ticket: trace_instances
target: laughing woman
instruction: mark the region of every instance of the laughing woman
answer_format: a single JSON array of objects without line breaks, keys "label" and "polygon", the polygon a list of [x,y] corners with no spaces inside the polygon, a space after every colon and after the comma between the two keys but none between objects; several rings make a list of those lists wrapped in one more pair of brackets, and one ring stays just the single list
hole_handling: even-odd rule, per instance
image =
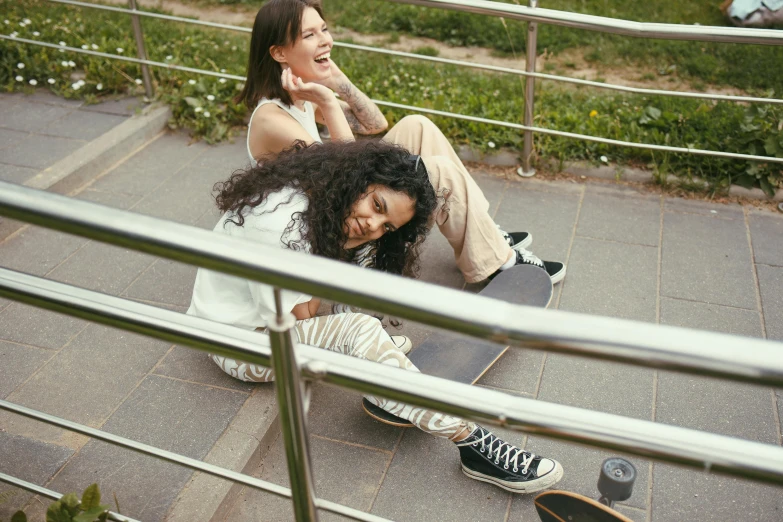
[{"label": "laughing woman", "polygon": [[[247,81],[237,100],[246,103],[253,111],[248,129],[247,148],[251,163],[274,156],[298,139],[306,143],[321,142],[315,122],[327,125],[332,141],[351,141],[355,134],[376,134],[386,130],[388,124],[378,107],[347,78],[330,57],[333,41],[323,17],[319,0],[270,0],[259,11],[256,17],[251,40]],[[404,118],[383,137],[384,141],[401,145],[412,154],[421,156],[433,186],[443,201],[433,218],[453,249],[457,265],[467,282],[478,282],[495,276],[501,271],[518,264],[531,264],[546,270],[555,284],[564,278],[566,269],[562,263],[541,260],[524,248],[532,242],[532,236],[525,232],[506,233],[498,227],[488,213],[489,205],[481,190],[467,171],[446,138],[432,122],[423,116],[409,116]]]},{"label": "laughing woman", "polygon": [[[217,185],[217,205],[224,214],[213,231],[277,248],[288,249],[352,263],[359,248],[371,241],[374,268],[394,274],[415,275],[419,248],[427,233],[430,216],[436,210],[437,198],[420,159],[398,146],[379,141],[333,142],[330,144],[289,149],[247,171],[235,173],[227,182]],[[528,493],[549,487],[562,478],[562,467],[556,461],[533,455],[502,440],[481,426],[455,417],[385,399],[368,397],[374,404],[409,421],[426,433],[452,441],[458,447],[463,471],[471,478],[492,483],[514,493]],[[297,342],[411,371],[418,371],[375,318],[359,313],[345,313],[314,317],[319,300],[293,291],[282,291],[281,300],[284,311],[295,314]],[[277,314],[272,286],[199,268],[188,314],[240,327],[264,330]],[[270,368],[212,355],[213,361],[230,376],[249,382],[269,382],[275,378]]]}]

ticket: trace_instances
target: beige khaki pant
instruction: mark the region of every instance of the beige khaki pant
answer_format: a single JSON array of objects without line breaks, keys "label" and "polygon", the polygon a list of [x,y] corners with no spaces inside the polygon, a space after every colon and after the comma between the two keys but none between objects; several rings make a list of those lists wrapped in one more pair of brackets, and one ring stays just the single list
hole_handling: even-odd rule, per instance
[{"label": "beige khaki pant", "polygon": [[435,221],[453,249],[457,265],[468,283],[483,281],[509,259],[512,252],[510,246],[506,243],[489,213],[489,204],[482,192],[462,163],[449,142],[436,125],[424,116],[414,115],[405,117],[387,133],[382,140],[402,146],[412,153],[422,157],[432,183],[441,201],[435,215]]},{"label": "beige khaki pant", "polygon": [[[320,347],[332,351],[411,371],[419,371],[403,353],[393,343],[378,319],[359,313],[345,313],[317,317],[296,322],[295,330],[299,343]],[[474,424],[455,417],[379,397],[367,396],[368,400],[377,406],[397,416],[408,420],[421,430],[435,436],[452,440],[460,435],[468,434],[475,428]],[[213,361],[225,372],[235,378],[249,382],[270,382],[274,380],[274,371],[270,368],[215,355],[210,355]]]}]

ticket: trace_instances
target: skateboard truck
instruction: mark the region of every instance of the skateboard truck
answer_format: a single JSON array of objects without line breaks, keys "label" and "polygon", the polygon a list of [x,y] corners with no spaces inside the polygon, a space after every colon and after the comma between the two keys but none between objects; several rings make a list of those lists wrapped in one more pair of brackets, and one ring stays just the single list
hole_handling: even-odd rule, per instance
[{"label": "skateboard truck", "polygon": [[622,458],[616,457],[612,457],[607,459],[602,463],[597,487],[601,495],[597,501],[611,508],[615,502],[621,502],[626,500],[631,497],[633,491],[633,487],[637,474],[636,470],[632,463]]}]

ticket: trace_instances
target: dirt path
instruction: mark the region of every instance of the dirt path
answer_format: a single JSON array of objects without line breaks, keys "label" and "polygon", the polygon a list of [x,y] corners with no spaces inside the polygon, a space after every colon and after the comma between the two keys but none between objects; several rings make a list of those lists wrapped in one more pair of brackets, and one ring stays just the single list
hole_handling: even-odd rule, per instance
[{"label": "dirt path", "polygon": [[[632,67],[613,67],[607,64],[596,65],[586,62],[583,49],[573,49],[554,55],[543,54],[536,58],[536,71],[541,72],[552,70],[551,74],[589,80],[599,79],[606,83],[640,88],[691,91],[697,91],[691,83],[674,76],[657,76],[650,78],[649,69],[636,69]],[[341,27],[332,33],[337,41],[350,39],[357,44],[379,46],[390,49],[409,52],[422,47],[432,47],[438,49],[439,57],[519,69],[525,69],[525,57],[521,56],[517,59],[494,56],[491,49],[479,47],[452,47],[433,39],[400,35],[395,43],[388,43],[388,35],[372,35],[358,33]],[[251,27],[257,10],[244,5],[222,6],[198,6],[179,2],[175,0],[136,0],[140,7],[152,7],[170,12],[176,16],[191,17],[219,23]],[[708,86],[700,91],[704,93],[743,95],[744,91],[729,87]],[[109,3],[126,6],[127,0],[103,0]]]}]

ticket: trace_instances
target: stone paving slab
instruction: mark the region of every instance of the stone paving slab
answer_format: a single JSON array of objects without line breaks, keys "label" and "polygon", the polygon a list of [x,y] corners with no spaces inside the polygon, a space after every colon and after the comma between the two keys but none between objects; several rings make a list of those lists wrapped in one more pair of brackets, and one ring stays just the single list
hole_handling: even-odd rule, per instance
[{"label": "stone paving slab", "polygon": [[783,497],[780,493],[780,488],[681,468],[666,464],[655,463],[653,467],[652,511],[655,522],[679,522],[696,519],[707,521],[765,521],[780,520],[780,516],[783,511]]},{"label": "stone paving slab", "polygon": [[[600,185],[587,185],[582,205],[576,234],[579,236],[639,245],[658,246],[660,236],[661,196],[652,196],[631,188]],[[624,217],[618,220],[618,214]]]},{"label": "stone paving slab", "polygon": [[38,169],[13,165],[9,165],[0,163],[0,180],[18,184],[22,184],[37,174]]},{"label": "stone paving slab", "polygon": [[122,295],[146,301],[189,307],[197,270],[195,266],[179,263],[166,259],[158,259],[143,272],[125,291]]},{"label": "stone paving slab", "polygon": [[777,267],[770,267],[762,265],[757,265],[757,269],[763,313],[765,320],[767,339],[783,341],[783,294],[781,290],[783,287],[783,268]]},{"label": "stone paving slab", "polygon": [[[196,459],[202,459],[223,432],[246,399],[247,394],[155,376],[148,376],[102,427],[102,430]],[[108,500],[116,494],[125,515],[141,520],[161,520],[175,498],[192,474],[190,469],[93,439],[64,467],[49,487],[58,491],[81,491],[93,481],[99,480],[103,496]]]},{"label": "stone paving slab", "polygon": [[[72,454],[73,450],[63,447],[45,443],[5,433],[0,429],[0,470],[23,480],[36,484],[46,484],[63,465]],[[0,520],[9,520],[15,512],[22,509],[33,496],[33,494],[21,489],[16,488],[0,481]]]},{"label": "stone paving slab", "polygon": [[589,239],[578,237],[574,240],[566,278],[562,284],[562,294],[559,308],[563,310],[651,322],[656,322],[656,306],[658,249],[653,247]]},{"label": "stone paving slab", "polygon": [[[354,445],[343,444],[318,437],[311,437],[310,441],[313,464],[313,473],[314,485],[319,497],[365,511],[370,509],[377,487],[382,480],[390,457],[388,453]],[[290,500],[246,487],[226,520],[255,520],[284,521],[293,520],[293,510]],[[278,439],[259,471],[258,477],[286,487],[290,484],[288,477],[282,439]],[[345,519],[324,511],[319,511],[319,520],[332,521]]]},{"label": "stone paving slab", "polygon": [[[416,429],[407,429],[395,454],[373,506],[372,513],[393,520],[463,520],[504,521],[508,509],[510,493],[485,483],[471,480],[462,473],[459,462],[458,450],[450,442],[432,437]],[[522,434],[516,434],[513,440],[522,440]]]},{"label": "stone paving slab", "polygon": [[160,137],[135,154],[131,161],[126,161],[95,181],[90,188],[106,192],[145,195],[150,193],[166,180],[173,176],[206,150],[207,146],[202,143],[189,144],[189,138],[178,134],[168,134]]},{"label": "stone paving slab", "polygon": [[125,210],[129,209],[141,200],[142,196],[132,194],[105,192],[92,189],[87,189],[74,196],[77,199],[88,201],[115,208]]},{"label": "stone paving slab", "polygon": [[132,250],[92,241],[83,247],[49,274],[50,278],[64,283],[112,295],[119,295],[148,267],[155,261],[155,257]]},{"label": "stone paving slab", "polygon": [[81,237],[65,234],[49,229],[32,226],[28,226],[13,237],[1,243],[0,254],[0,266],[11,269],[35,275],[42,276],[48,273],[89,241]]},{"label": "stone paving slab", "polygon": [[[95,427],[99,427],[165,354],[171,346],[167,343],[97,325],[90,325],[52,358],[29,380],[8,397],[9,401]],[[66,445],[74,444],[73,439],[58,428],[0,411],[0,424],[11,433],[33,437],[39,440]]]},{"label": "stone paving slab", "polygon": [[84,140],[50,136],[38,134],[32,134],[8,150],[4,151],[2,161],[8,164],[41,170],[53,164],[86,145],[88,142]]},{"label": "stone paving slab", "polygon": [[38,132],[43,130],[51,123],[73,112],[74,108],[41,104],[22,99],[16,99],[11,104],[3,103],[3,118],[0,126],[9,129],[26,132]]},{"label": "stone paving slab", "polygon": [[756,263],[777,266],[783,266],[783,241],[781,241],[781,230],[783,230],[783,215],[777,214],[772,214],[768,212],[763,213],[756,211],[748,211],[748,221],[753,245],[754,259]]},{"label": "stone paving slab", "polygon": [[557,354],[549,354],[546,361],[540,390],[537,397],[539,400],[647,420],[652,419],[653,387],[653,370],[615,363],[591,360]]},{"label": "stone paving slab", "polygon": [[11,129],[8,129],[0,127],[0,150],[8,149],[13,145],[20,142],[28,136],[28,132]]},{"label": "stone paving slab", "polygon": [[664,216],[664,234],[661,267],[661,295],[749,309],[756,309],[756,292],[750,265],[751,255],[749,250],[746,227],[741,212],[735,220],[703,215],[668,212]]},{"label": "stone paving slab", "polygon": [[0,315],[0,338],[10,341],[34,346],[51,350],[58,350],[89,324],[83,320],[15,302],[8,305]]},{"label": "stone paving slab", "polygon": [[52,352],[37,347],[0,341],[0,398],[5,398],[18,386],[28,378],[44,363],[53,356]]},{"label": "stone paving slab", "polygon": [[761,319],[759,312],[755,310],[748,310],[723,306],[714,304],[666,298],[661,298],[661,314],[660,323],[668,325],[718,332],[749,337],[762,338]]},{"label": "stone paving slab", "polygon": [[89,141],[95,139],[127,119],[127,116],[121,116],[81,110],[72,112],[64,116],[46,127],[43,131],[46,135],[60,137],[70,137],[74,135],[74,129],[81,129],[80,139]]},{"label": "stone paving slab", "polygon": [[311,434],[334,440],[338,440],[384,451],[391,453],[398,444],[404,428],[395,428],[381,423],[369,417],[363,410],[361,404],[362,396],[358,393],[318,383],[312,386],[308,422],[308,427]]},{"label": "stone paving slab", "polygon": [[229,389],[249,393],[255,389],[255,385],[232,378],[224,372],[209,358],[207,354],[201,351],[180,346],[175,346],[156,367],[154,371],[156,375],[166,376],[185,381],[189,381],[210,386]]}]

